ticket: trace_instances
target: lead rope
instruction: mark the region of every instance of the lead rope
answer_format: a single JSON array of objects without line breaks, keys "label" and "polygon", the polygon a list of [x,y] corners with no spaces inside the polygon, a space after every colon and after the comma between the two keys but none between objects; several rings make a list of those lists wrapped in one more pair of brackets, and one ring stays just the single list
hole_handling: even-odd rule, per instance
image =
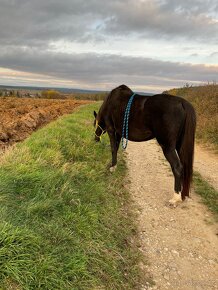
[{"label": "lead rope", "polygon": [[[133,93],[128,102],[127,105],[124,116],[124,118],[122,132],[122,148],[125,149],[127,148],[128,140],[128,135],[129,127],[128,129],[129,123],[129,116],[131,108],[132,103],[135,95],[137,94],[135,93]],[[125,142],[124,140],[125,137]]]}]

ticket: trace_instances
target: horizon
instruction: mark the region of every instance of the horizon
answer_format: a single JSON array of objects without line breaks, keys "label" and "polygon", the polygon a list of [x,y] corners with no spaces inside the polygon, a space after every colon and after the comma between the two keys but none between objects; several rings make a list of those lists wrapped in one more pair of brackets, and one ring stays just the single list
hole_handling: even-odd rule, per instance
[{"label": "horizon", "polygon": [[[71,87],[60,87],[42,86],[36,86],[28,85],[30,86],[10,85],[5,85],[0,83],[0,92],[2,87],[6,89],[11,89],[15,90],[15,91],[20,89],[21,90],[42,90],[47,89],[63,91],[66,90],[73,91],[69,93],[77,92],[77,91],[81,93],[108,93],[111,91],[107,90],[101,90],[87,89]],[[136,93],[141,94],[152,95],[153,93],[146,91],[147,92],[141,91],[136,91]]]},{"label": "horizon", "polygon": [[[32,84],[28,85],[7,85],[0,83],[0,87],[13,88],[13,87],[16,88],[26,88],[43,89],[60,89],[75,90],[79,90],[83,91],[82,90],[86,91],[89,89],[85,89],[76,87],[64,87],[56,86],[58,87],[52,86],[40,86],[30,85]],[[95,91],[104,92],[106,91],[100,90],[93,90],[95,89],[89,91]]]},{"label": "horizon", "polygon": [[108,91],[123,83],[127,84],[132,90],[146,92],[155,93],[186,85],[201,85],[205,83],[218,81],[218,4],[216,0],[211,0],[204,2],[198,0],[181,2],[177,0],[124,0],[113,0],[109,3],[98,0],[82,1],[66,0],[61,2],[57,0],[48,3],[41,0],[36,2],[23,0],[11,2],[6,0],[2,0],[0,14],[0,35],[1,39],[0,50],[0,83],[9,86],[24,86],[62,88],[81,88],[81,90]]}]

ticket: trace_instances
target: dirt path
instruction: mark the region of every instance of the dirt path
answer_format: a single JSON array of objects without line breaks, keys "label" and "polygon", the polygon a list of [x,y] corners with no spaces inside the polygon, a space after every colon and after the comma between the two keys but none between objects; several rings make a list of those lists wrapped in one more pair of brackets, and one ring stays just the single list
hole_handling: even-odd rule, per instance
[{"label": "dirt path", "polygon": [[127,159],[129,171],[130,188],[134,200],[139,211],[139,222],[138,220],[140,235],[139,248],[145,255],[148,259],[149,264],[145,267],[145,271],[149,273],[155,282],[155,286],[144,285],[141,289],[175,289],[186,290],[193,289],[208,289],[206,290],[218,289],[218,230],[212,216],[205,206],[201,204],[198,196],[192,193],[192,199],[184,203],[175,209],[170,208],[165,204],[173,196],[173,178],[168,165],[165,161],[159,146],[154,141],[139,143],[129,143],[127,151]]}]

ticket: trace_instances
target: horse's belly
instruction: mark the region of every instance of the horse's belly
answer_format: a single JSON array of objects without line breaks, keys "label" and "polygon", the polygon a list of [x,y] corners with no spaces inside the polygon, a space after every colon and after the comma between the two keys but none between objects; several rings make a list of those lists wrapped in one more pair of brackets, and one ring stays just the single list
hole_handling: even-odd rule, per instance
[{"label": "horse's belly", "polygon": [[149,130],[138,131],[140,130],[135,129],[134,131],[129,133],[129,140],[131,141],[140,142],[150,140],[154,138],[155,137],[152,132],[152,131],[148,129]]}]

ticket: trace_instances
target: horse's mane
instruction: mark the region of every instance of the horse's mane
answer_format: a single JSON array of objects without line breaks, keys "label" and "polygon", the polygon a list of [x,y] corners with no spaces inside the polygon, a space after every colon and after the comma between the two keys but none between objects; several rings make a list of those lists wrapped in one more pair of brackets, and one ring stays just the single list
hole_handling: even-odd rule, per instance
[{"label": "horse's mane", "polygon": [[119,90],[123,90],[127,91],[131,93],[132,91],[129,87],[123,84],[113,89],[105,98],[102,105],[99,110],[98,115],[99,113],[99,117],[101,117],[101,115],[104,111],[105,107],[106,108],[108,101],[110,101],[111,97],[115,92]]}]

